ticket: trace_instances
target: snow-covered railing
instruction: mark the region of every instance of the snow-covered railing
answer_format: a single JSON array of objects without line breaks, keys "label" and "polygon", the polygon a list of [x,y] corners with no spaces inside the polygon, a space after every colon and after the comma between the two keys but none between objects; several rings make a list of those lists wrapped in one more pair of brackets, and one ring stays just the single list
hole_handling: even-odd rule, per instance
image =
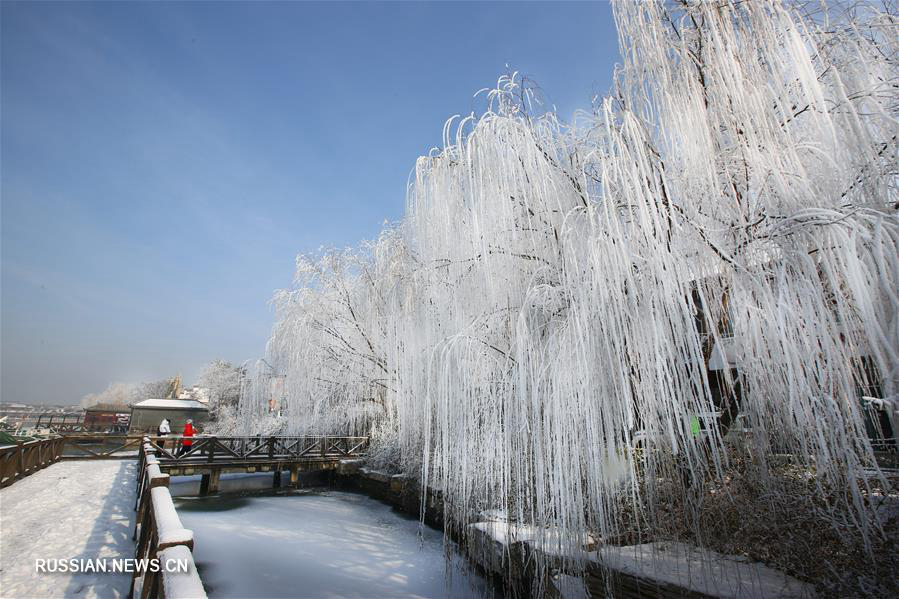
[{"label": "snow-covered railing", "polygon": [[173,561],[185,561],[188,565],[188,572],[164,573],[161,577],[161,595],[166,598],[201,598],[207,597],[190,550],[185,546],[178,545],[160,551],[158,555],[162,563],[169,563]]},{"label": "snow-covered railing", "polygon": [[64,440],[57,438],[24,442],[20,442],[13,446],[0,448],[0,487],[6,487],[18,480],[35,472],[59,460],[63,450]]},{"label": "snow-covered railing", "polygon": [[136,539],[137,526],[140,522],[143,511],[141,501],[151,496],[144,490],[162,486],[168,487],[169,481],[169,475],[161,472],[158,460],[152,453],[152,447],[148,442],[141,451],[138,466],[138,470],[135,509],[138,510],[135,529],[135,537]]},{"label": "snow-covered railing", "polygon": [[[168,599],[190,599],[205,598],[206,594],[199,576],[192,556],[193,532],[184,528],[176,511],[169,489],[169,475],[161,473],[155,454],[156,449],[147,436],[142,441],[138,464],[137,511],[134,536],[137,540],[136,558],[139,562],[154,558],[159,560],[160,571],[155,572],[151,569],[142,573],[135,571],[132,581],[130,597],[137,595],[142,599],[161,597]],[[180,563],[187,564],[187,571],[167,572],[166,564]]]}]

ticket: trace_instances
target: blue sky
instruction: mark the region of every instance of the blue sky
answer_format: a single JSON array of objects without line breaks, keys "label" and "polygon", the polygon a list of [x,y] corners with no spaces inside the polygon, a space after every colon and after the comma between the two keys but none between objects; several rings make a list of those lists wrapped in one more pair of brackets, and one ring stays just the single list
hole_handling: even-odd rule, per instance
[{"label": "blue sky", "polygon": [[2,197],[2,401],[72,403],[114,381],[154,380],[182,373],[188,384],[213,357],[239,362],[261,355],[274,319],[267,303],[275,290],[291,284],[295,254],[329,246],[344,247],[375,236],[384,222],[402,217],[407,179],[417,157],[439,143],[446,118],[480,109],[473,92],[493,84],[508,66],[535,79],[563,116],[590,105],[591,96],[607,92],[619,50],[610,8],[607,3],[4,3],[0,4],[0,193]]}]

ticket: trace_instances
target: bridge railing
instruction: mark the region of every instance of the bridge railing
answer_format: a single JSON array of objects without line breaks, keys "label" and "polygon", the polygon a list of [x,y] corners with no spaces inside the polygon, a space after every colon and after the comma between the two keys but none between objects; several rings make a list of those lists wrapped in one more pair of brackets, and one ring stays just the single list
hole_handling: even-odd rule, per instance
[{"label": "bridge railing", "polygon": [[60,438],[54,438],[25,442],[19,442],[15,445],[0,448],[0,487],[5,487],[59,460],[63,451],[64,441]]},{"label": "bridge railing", "polygon": [[132,458],[138,457],[143,435],[113,435],[96,433],[98,434],[67,434],[62,437],[64,441],[63,459],[109,459]]},{"label": "bridge railing", "polygon": [[232,462],[315,461],[341,459],[360,456],[368,449],[369,437],[325,436],[294,436],[238,437],[202,436],[190,437],[170,436],[158,438],[150,442],[161,462],[167,465],[218,462]]},{"label": "bridge railing", "polygon": [[[149,438],[144,437],[139,456],[137,511],[134,535],[137,547],[135,556],[137,560],[159,559],[160,571],[149,569],[144,572],[134,571],[129,596],[132,599],[137,593],[141,599],[159,598],[172,599],[206,599],[206,593],[198,574],[192,553],[194,539],[192,531],[184,528],[177,514],[169,489],[169,475],[161,473],[155,449]],[[187,565],[187,571],[169,571],[166,567],[179,562]]]},{"label": "bridge railing", "polygon": [[[258,437],[223,436],[198,436],[187,438],[173,435],[159,436],[93,434],[69,434],[54,438],[25,442],[0,448],[0,487],[5,487],[61,459],[104,459],[141,458],[141,445],[146,438],[162,462],[169,466],[182,464],[187,465],[203,462],[222,462],[323,461],[361,456],[368,449],[368,437],[330,436],[280,436]],[[183,441],[191,441],[189,448],[183,445]]]},{"label": "bridge railing", "polygon": [[40,414],[34,426],[35,429],[42,430],[47,430],[55,434],[80,433],[85,431],[84,424],[84,413],[47,414]]}]

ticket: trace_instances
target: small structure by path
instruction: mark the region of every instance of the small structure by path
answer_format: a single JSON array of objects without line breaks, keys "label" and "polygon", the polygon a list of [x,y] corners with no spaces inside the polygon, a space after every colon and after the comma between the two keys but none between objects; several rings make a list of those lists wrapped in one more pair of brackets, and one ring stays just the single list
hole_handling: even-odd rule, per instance
[{"label": "small structure by path", "polygon": [[127,597],[131,576],[127,573],[36,573],[36,560],[89,560],[134,557],[134,544],[132,540],[135,469],[134,460],[78,460],[58,462],[0,491],[0,594],[4,599],[46,597]]}]

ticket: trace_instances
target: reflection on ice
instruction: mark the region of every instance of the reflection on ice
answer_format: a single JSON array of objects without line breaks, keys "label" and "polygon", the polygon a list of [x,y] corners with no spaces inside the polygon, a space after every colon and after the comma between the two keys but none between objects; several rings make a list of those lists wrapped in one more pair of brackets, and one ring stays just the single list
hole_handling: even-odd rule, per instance
[{"label": "reflection on ice", "polygon": [[[219,486],[220,492],[229,493],[248,491],[257,491],[271,489],[273,481],[273,472],[244,474],[240,473],[222,473]],[[201,478],[200,474],[191,476],[176,476],[171,479],[170,489],[172,496],[195,496],[199,494]],[[285,475],[282,481],[282,487],[290,479]]]},{"label": "reflection on ice", "polygon": [[195,543],[194,555],[210,597],[460,597],[483,596],[488,593],[486,583],[454,551],[450,560],[444,559],[443,534],[427,527],[421,528],[418,521],[400,514],[383,504],[364,496],[350,493],[319,490],[284,496],[181,498],[177,505],[184,526],[194,531]]}]

